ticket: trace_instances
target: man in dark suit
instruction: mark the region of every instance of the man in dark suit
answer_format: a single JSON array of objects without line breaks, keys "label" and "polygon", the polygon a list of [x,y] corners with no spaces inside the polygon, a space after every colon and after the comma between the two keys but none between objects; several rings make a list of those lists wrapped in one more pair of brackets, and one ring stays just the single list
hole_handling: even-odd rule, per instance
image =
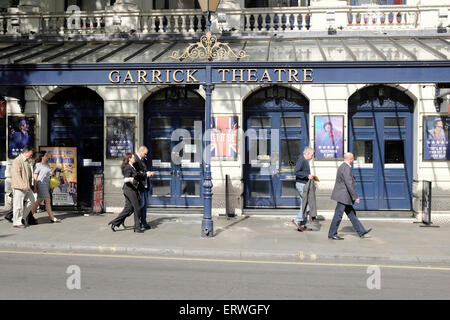
[{"label": "man in dark suit", "polygon": [[344,156],[344,163],[338,168],[335,185],[330,199],[337,201],[337,205],[335,211],[334,216],[329,229],[328,238],[335,240],[343,240],[343,238],[338,235],[338,229],[344,212],[346,213],[355,229],[360,237],[364,237],[364,235],[371,231],[371,228],[367,230],[363,227],[356,215],[353,205],[354,203],[359,204],[360,200],[357,195],[356,190],[356,181],[353,174],[351,166],[354,160],[354,157],[352,153],[346,153]]},{"label": "man in dark suit", "polygon": [[[141,227],[147,229],[151,229],[151,226],[147,223],[146,219],[147,213],[147,208],[148,204],[147,200],[149,188],[149,183],[148,178],[142,181],[139,181],[138,189],[140,194],[140,199],[139,199],[141,211],[139,216],[141,217]],[[144,146],[140,146],[135,157],[136,161],[133,166],[134,166],[138,173],[147,173],[148,171],[146,162],[147,160],[148,148]],[[154,173],[150,172],[150,177],[154,175]]]}]

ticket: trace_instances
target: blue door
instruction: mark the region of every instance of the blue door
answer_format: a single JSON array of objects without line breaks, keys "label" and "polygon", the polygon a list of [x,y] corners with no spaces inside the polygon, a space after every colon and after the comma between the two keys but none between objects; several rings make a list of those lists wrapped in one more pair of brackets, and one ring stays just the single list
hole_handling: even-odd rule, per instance
[{"label": "blue door", "polygon": [[[77,196],[78,206],[87,207],[92,207],[93,191],[93,175],[97,173],[103,173],[103,162],[104,120],[104,111],[103,100],[95,92],[85,88],[71,88],[58,93],[51,101],[48,108],[48,122],[49,126],[48,139],[48,146],[54,146],[77,147],[77,175],[78,192]],[[85,165],[84,159],[90,159],[92,162],[101,164],[98,166]]]},{"label": "blue door", "polygon": [[145,144],[149,149],[148,167],[157,174],[151,180],[151,186],[149,194],[149,202],[151,206],[194,207],[203,206],[203,187],[202,142],[204,126],[204,99],[196,93],[184,88],[169,88],[160,91],[151,97],[145,102],[144,119]]},{"label": "blue door", "polygon": [[[366,90],[364,98],[351,107],[349,123],[349,151],[354,153],[355,158],[353,171],[357,182],[357,192],[361,200],[360,204],[354,207],[359,210],[411,210],[412,206],[413,124],[413,103],[406,95],[391,88],[378,86]],[[381,87],[388,98],[381,99],[376,94]],[[355,99],[350,98],[351,104],[355,103]]]},{"label": "blue door", "polygon": [[[0,171],[0,205],[5,205],[6,199],[5,189],[6,171],[6,140],[7,142],[6,135],[7,130],[6,127],[6,115],[0,114]],[[1,102],[0,109],[4,103],[5,112],[6,114],[6,103],[4,99],[0,97],[0,104]]]},{"label": "blue door", "polygon": [[270,87],[257,92],[247,99],[244,105],[244,128],[246,135],[245,145],[246,149],[245,155],[244,176],[245,187],[244,196],[246,207],[263,208],[298,207],[299,203],[298,193],[295,187],[295,175],[294,170],[297,159],[309,142],[308,129],[308,101],[300,94],[290,89],[282,87]]}]

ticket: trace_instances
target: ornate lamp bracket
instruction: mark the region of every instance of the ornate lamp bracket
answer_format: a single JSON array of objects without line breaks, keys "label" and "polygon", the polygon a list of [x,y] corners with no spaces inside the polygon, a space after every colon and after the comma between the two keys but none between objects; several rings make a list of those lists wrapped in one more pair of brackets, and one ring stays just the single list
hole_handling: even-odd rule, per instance
[{"label": "ornate lamp bracket", "polygon": [[216,36],[212,35],[209,30],[206,34],[201,37],[199,42],[190,44],[181,55],[179,51],[173,51],[170,58],[177,59],[181,61],[189,58],[194,60],[199,59],[206,59],[210,61],[217,60],[221,60],[227,58],[233,58],[238,59],[248,57],[248,56],[244,50],[240,50],[237,54],[233,51],[227,43],[219,42]]}]

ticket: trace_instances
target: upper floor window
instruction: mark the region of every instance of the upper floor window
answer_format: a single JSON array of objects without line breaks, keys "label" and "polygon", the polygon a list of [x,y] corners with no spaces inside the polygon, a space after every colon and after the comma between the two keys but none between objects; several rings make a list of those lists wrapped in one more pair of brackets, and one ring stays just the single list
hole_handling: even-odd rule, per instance
[{"label": "upper floor window", "polygon": [[347,2],[349,5],[356,6],[375,5],[406,5],[407,0],[347,0]]},{"label": "upper floor window", "polygon": [[254,8],[275,7],[290,7],[309,6],[311,1],[312,0],[246,0],[245,3],[245,7],[248,8]]}]

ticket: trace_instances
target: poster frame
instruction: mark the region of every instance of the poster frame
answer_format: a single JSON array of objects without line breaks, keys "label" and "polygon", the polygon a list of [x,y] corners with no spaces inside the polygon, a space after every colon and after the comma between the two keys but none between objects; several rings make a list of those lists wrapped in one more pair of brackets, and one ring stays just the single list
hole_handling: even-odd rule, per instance
[{"label": "poster frame", "polygon": [[[314,137],[314,160],[317,161],[340,161],[344,160],[343,156],[345,152],[344,151],[345,131],[344,132],[345,125],[344,121],[345,119],[344,115],[336,115],[330,114],[332,115],[314,115],[313,131]],[[318,152],[316,142],[317,144],[317,138],[316,123],[316,119],[318,119],[319,118],[340,118],[342,121],[342,127],[338,128],[342,133],[342,137],[341,141],[339,145],[342,151],[342,157],[336,158],[319,158],[318,156]]]},{"label": "poster frame", "polygon": [[29,115],[25,114],[21,115],[14,114],[10,114],[8,115],[7,116],[7,125],[6,123],[7,131],[7,158],[10,159],[14,159],[19,155],[13,156],[11,158],[10,143],[11,137],[10,130],[10,126],[11,122],[10,119],[13,118],[28,119],[32,118],[34,122],[33,127],[32,125],[33,133],[33,137],[32,135],[33,143],[31,146],[36,150],[36,142],[37,122],[37,116],[35,115]]},{"label": "poster frame", "polygon": [[[213,156],[211,153],[211,160],[230,161],[235,161],[238,159],[239,155],[239,126],[240,128],[239,121],[239,116],[237,115],[215,115],[210,118],[215,119],[222,117],[236,118],[237,129],[236,127],[236,147],[237,153],[236,151],[236,156]],[[216,130],[218,130],[216,126],[215,127],[211,127],[211,135],[215,133]],[[210,143],[210,149],[212,149],[212,145]],[[217,123],[216,119],[213,123]],[[212,136],[211,138],[211,143],[212,141]],[[209,151],[212,152],[212,150]]]},{"label": "poster frame", "polygon": [[[76,197],[77,201],[72,205],[66,204],[55,204],[54,201],[53,197],[51,197],[51,201],[52,207],[78,207],[78,187],[79,189],[78,180],[78,174],[79,170],[78,165],[78,148],[76,147],[65,147],[45,146],[39,146],[39,152],[42,152],[51,151],[51,149],[74,149],[75,153],[75,159],[74,163],[76,166],[76,175],[75,175],[77,186],[76,193]],[[50,192],[51,196],[53,193],[51,190]]]},{"label": "poster frame", "polygon": [[133,136],[132,138],[133,148],[130,152],[134,154],[136,149],[136,117],[134,116],[106,116],[106,126],[105,124],[106,131],[105,136],[106,144],[105,142],[106,152],[106,159],[113,160],[123,159],[121,158],[123,157],[115,157],[111,156],[110,149],[109,130],[114,128],[113,127],[109,125],[109,119],[118,119],[127,120],[131,119],[133,122],[133,130],[132,134]]},{"label": "poster frame", "polygon": [[[422,118],[422,161],[425,162],[445,162],[450,161],[450,159],[426,159],[425,156],[425,146],[426,140],[425,136],[426,126],[426,119],[429,118],[440,118],[449,119],[450,122],[450,115],[445,115],[437,114],[435,115],[424,115]],[[450,146],[449,140],[450,136],[450,129],[448,129],[447,142],[447,148],[449,148]],[[445,120],[443,120],[445,126]],[[447,153],[449,152],[447,149]]]}]

